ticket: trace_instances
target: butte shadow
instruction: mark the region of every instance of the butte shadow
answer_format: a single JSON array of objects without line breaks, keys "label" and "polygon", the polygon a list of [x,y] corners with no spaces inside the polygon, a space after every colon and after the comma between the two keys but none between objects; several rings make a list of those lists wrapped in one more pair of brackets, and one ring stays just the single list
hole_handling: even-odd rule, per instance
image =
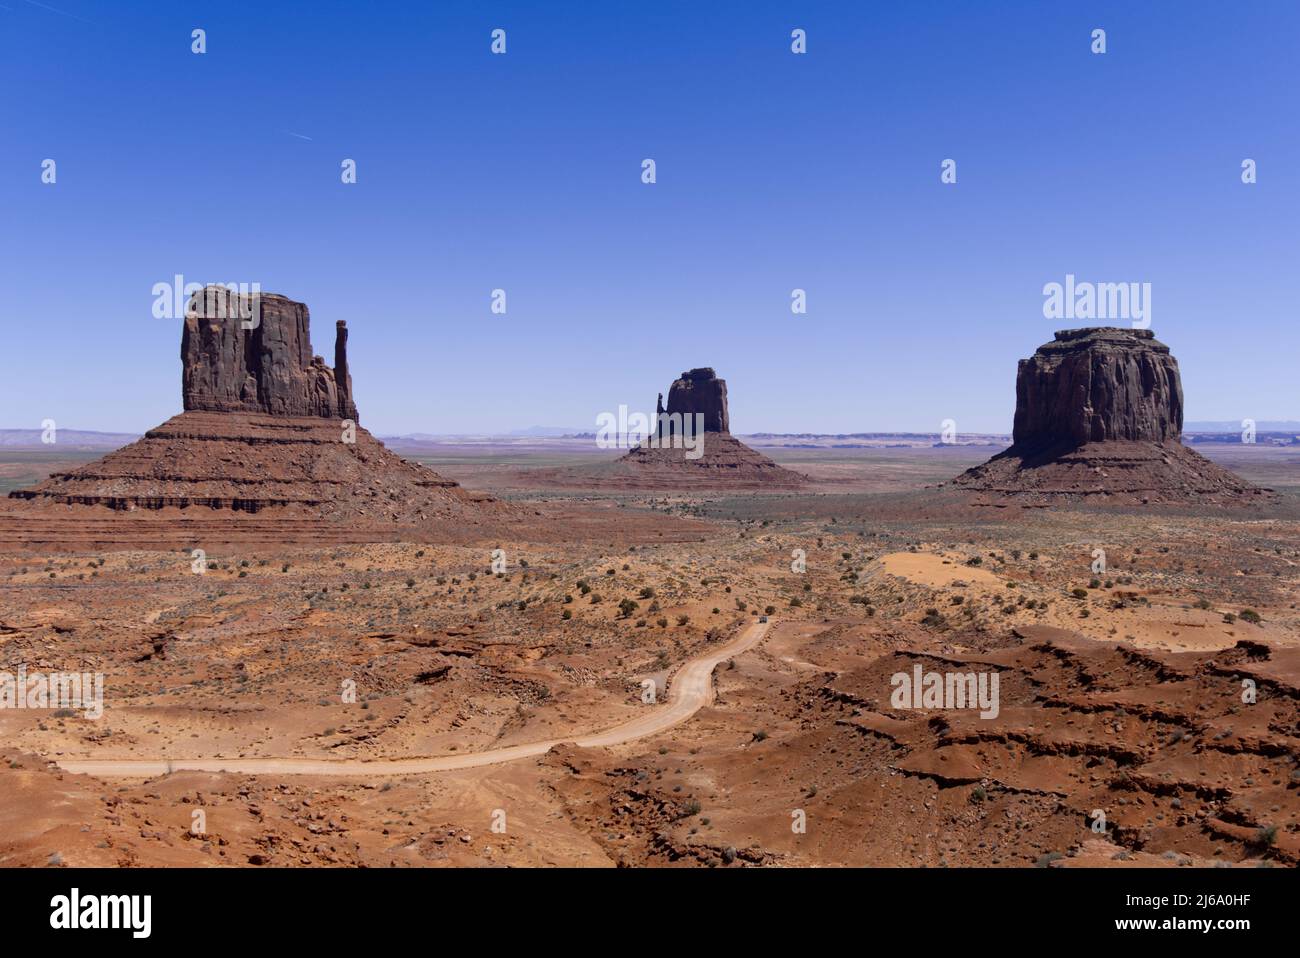
[{"label": "butte shadow", "polygon": [[1019,363],[1016,388],[1017,397],[1012,446],[980,466],[970,469],[952,481],[950,487],[976,494],[980,503],[1044,503],[1069,500],[1123,504],[1192,503],[1229,506],[1270,501],[1272,492],[1254,486],[1182,444],[1183,398],[1178,362],[1150,330],[1100,327],[1058,331],[1053,340]]}]

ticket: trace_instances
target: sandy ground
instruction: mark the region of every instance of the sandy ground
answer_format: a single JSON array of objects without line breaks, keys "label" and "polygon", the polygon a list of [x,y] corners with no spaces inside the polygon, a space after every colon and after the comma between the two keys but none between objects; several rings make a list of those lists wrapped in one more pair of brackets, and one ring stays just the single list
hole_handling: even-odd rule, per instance
[{"label": "sandy ground", "polygon": [[[528,461],[436,467],[471,487],[501,492],[531,520],[484,534],[352,545],[216,544],[196,575],[189,549],[39,548],[0,555],[0,670],[92,671],[104,675],[104,716],[93,720],[77,710],[0,708],[0,863],[8,865],[780,865],[1075,866],[1295,864],[1300,853],[1300,705],[1300,500],[1284,481],[1273,512],[964,509],[929,485],[981,452],[878,450],[860,454],[791,452],[822,483],[808,493],[598,495],[526,488]],[[951,704],[896,706],[895,676],[932,672],[1000,678],[997,717]],[[1242,466],[1286,480],[1292,467],[1285,451]],[[642,703],[643,682],[669,689],[669,702]]]}]

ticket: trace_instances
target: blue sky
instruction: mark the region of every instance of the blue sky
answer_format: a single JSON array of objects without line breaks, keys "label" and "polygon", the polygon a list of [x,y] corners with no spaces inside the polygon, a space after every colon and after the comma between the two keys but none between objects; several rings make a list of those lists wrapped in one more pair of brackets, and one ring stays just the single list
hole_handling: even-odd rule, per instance
[{"label": "blue sky", "polygon": [[[1063,323],[1043,318],[1043,285],[1073,273],[1082,281],[1152,283],[1152,328],[1181,361],[1188,419],[1298,419],[1300,211],[1300,5],[1293,2],[713,3],[313,3],[307,12],[264,3],[114,3],[0,0],[0,278],[4,280],[0,426],[144,430],[180,410],[179,321],[153,318],[151,287],[181,272],[189,281],[256,282],[310,305],[317,352],[330,357],[333,321],[346,318],[361,422],[380,432],[496,432],[543,423],[587,427],[622,403],[646,410],[684,368],[712,364],[728,382],[735,431],[936,431],[947,417],[962,431],[1010,431],[1016,364]],[[807,289],[808,314],[790,313],[791,289]],[[790,30],[807,30],[808,54],[790,53]],[[1242,159],[1257,160],[1259,183],[1240,183]],[[507,290],[507,314],[489,312],[492,289]],[[490,32],[506,29],[507,54],[491,55]],[[357,184],[340,183],[342,159],[357,160]],[[957,160],[957,184],[939,183],[944,158]],[[190,53],[193,28],[207,30],[207,54]],[[1107,30],[1107,53],[1089,52],[1093,28]],[[57,184],[40,183],[44,158],[57,160]],[[658,183],[641,183],[641,160],[656,160]]]}]

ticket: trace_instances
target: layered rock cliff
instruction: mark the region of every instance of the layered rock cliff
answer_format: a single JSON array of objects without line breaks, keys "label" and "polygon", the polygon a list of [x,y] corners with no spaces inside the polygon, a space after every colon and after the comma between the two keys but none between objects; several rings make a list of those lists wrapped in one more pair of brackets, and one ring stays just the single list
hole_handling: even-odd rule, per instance
[{"label": "layered rock cliff", "polygon": [[306,305],[275,294],[262,294],[250,304],[222,287],[208,287],[193,296],[185,317],[181,346],[183,407],[188,411],[241,412],[359,420],[346,361],[347,328],[343,321],[337,322],[333,368],[328,367],[321,356],[313,355],[310,338],[310,315]]},{"label": "layered rock cliff", "polygon": [[1167,347],[1146,330],[1101,327],[1061,331],[1031,357],[1020,361],[1017,374],[1013,445],[989,461],[958,476],[953,485],[978,493],[983,500],[1013,499],[1025,502],[1084,497],[1127,503],[1201,502],[1229,504],[1258,499],[1267,494],[1182,444],[1183,396],[1178,364]]},{"label": "layered rock cliff", "polygon": [[1112,440],[1164,442],[1180,438],[1183,420],[1183,398],[1178,365],[1167,346],[1155,340],[1151,330],[1103,327],[1058,331],[1053,341],[1039,347],[1031,358],[1019,361],[1016,389],[1017,397],[1013,436],[1014,446],[1028,450]]},{"label": "layered rock cliff", "polygon": [[259,310],[249,310],[222,287],[210,287],[194,297],[185,318],[181,350],[184,412],[148,432],[142,439],[81,467],[54,473],[34,487],[9,493],[11,497],[45,505],[103,507],[120,513],[202,509],[241,513],[285,513],[308,521],[333,520],[331,536],[343,535],[339,527],[354,524],[358,535],[373,536],[375,527],[451,518],[467,523],[509,512],[502,503],[463,490],[456,483],[394,454],[358,424],[347,360],[347,328],[337,323],[333,370],[311,352],[308,307],[279,295],[262,294]]}]

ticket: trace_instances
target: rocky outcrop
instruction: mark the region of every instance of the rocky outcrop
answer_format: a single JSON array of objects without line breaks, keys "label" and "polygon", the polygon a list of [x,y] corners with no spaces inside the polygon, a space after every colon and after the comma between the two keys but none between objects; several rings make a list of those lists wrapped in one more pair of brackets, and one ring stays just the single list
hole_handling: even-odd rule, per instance
[{"label": "rocky outcrop", "polygon": [[[808,482],[806,476],[783,467],[730,435],[727,386],[709,366],[686,370],[670,387],[666,409],[660,393],[656,408],[657,434],[623,456],[604,473],[583,477],[582,483],[587,486],[650,489],[709,487],[758,490],[799,488]],[[695,418],[690,418],[690,436],[695,448],[689,448],[675,438],[679,424],[698,413],[703,428],[697,428]]]},{"label": "rocky outcrop", "polygon": [[312,354],[309,311],[306,305],[275,294],[260,294],[251,301],[221,287],[208,287],[192,296],[184,321],[181,349],[183,406],[188,411],[239,412],[358,420],[346,358],[347,329],[344,321],[337,322],[334,369],[326,365],[323,358]]},{"label": "rocky outcrop", "polygon": [[1032,357],[1019,362],[1013,442],[1024,450],[1074,446],[1107,440],[1165,442],[1180,439],[1183,420],[1183,399],[1178,365],[1167,346],[1155,340],[1151,330],[1104,327],[1059,331],[1052,342],[1040,346]]},{"label": "rocky outcrop", "polygon": [[365,540],[397,524],[413,526],[445,518],[472,525],[485,517],[507,515],[510,508],[486,496],[473,494],[424,467],[396,456],[358,424],[347,357],[347,328],[337,323],[333,370],[311,353],[308,307],[279,295],[261,294],[260,312],[252,312],[223,287],[210,287],[191,300],[182,337],[184,412],[146,433],[144,437],[92,463],[53,474],[32,488],[9,493],[36,506],[97,507],[120,513],[155,513],[176,510],[276,515],[312,522],[327,520],[336,539],[350,526]]},{"label": "rocky outcrop", "polygon": [[1150,330],[1101,327],[1056,332],[1054,340],[1039,347],[1031,358],[1019,361],[1012,447],[956,478],[954,486],[977,493],[985,503],[1008,499],[1046,502],[1063,498],[1089,498],[1127,503],[1196,502],[1231,504],[1258,499],[1268,495],[1182,444],[1183,396],[1178,366],[1168,347],[1154,339]]},{"label": "rocky outcrop", "polygon": [[700,367],[685,372],[670,386],[667,409],[663,407],[661,393],[657,409],[658,413],[689,415],[700,413],[703,417],[703,429],[707,432],[730,433],[726,382],[716,376],[714,369],[710,367]]},{"label": "rocky outcrop", "polygon": [[391,452],[361,426],[345,431],[341,422],[323,418],[187,411],[148,431],[143,438],[82,467],[53,474],[33,488],[12,492],[10,497],[68,505],[99,506],[118,511],[202,508],[247,513],[285,510],[326,519],[415,523],[425,519],[463,515],[488,498],[467,493],[454,482]]}]

